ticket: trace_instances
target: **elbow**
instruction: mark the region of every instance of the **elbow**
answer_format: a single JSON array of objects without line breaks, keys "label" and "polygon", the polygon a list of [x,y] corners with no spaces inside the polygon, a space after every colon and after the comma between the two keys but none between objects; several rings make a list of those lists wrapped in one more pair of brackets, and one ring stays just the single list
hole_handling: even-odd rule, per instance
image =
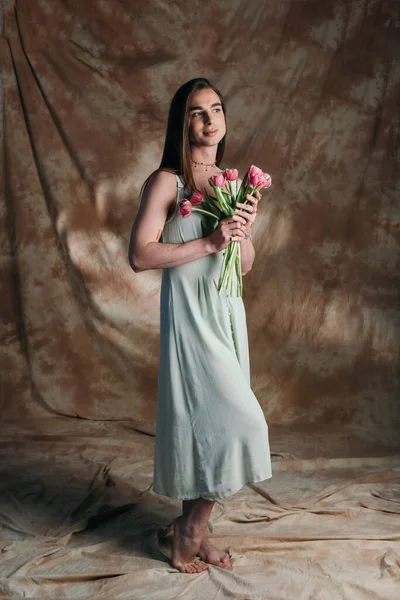
[{"label": "elbow", "polygon": [[130,255],[132,256],[129,256],[129,262],[130,266],[135,273],[139,273],[145,270],[146,270],[143,264],[137,256],[133,255]]},{"label": "elbow", "polygon": [[130,265],[132,269],[135,273],[137,273],[141,272],[141,271],[138,266],[134,262],[130,262]]},{"label": "elbow", "polygon": [[242,275],[243,276],[244,276],[251,271],[252,267],[252,264],[250,265],[245,268],[242,267],[241,271]]},{"label": "elbow", "polygon": [[144,271],[153,269],[158,267],[152,264],[153,257],[151,253],[149,254],[147,250],[147,245],[143,246],[138,247],[134,247],[130,250],[129,257],[129,263],[132,269],[135,273],[139,273]]},{"label": "elbow", "polygon": [[144,253],[140,251],[135,244],[130,243],[128,254],[128,258],[129,264],[131,268],[135,273],[139,273],[147,269],[143,263],[143,259],[142,254]]}]

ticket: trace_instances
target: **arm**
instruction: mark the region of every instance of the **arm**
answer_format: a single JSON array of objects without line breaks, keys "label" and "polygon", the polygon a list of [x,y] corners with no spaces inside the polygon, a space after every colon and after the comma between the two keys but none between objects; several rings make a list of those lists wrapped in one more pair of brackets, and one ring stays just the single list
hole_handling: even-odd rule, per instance
[{"label": "arm", "polygon": [[182,244],[161,244],[157,242],[166,220],[169,208],[175,201],[177,191],[176,178],[171,172],[159,171],[148,185],[144,192],[138,213],[132,228],[129,247],[129,262],[132,268],[136,272],[153,269],[158,269],[176,266],[202,257],[213,251],[205,238]]},{"label": "arm", "polygon": [[177,192],[176,179],[172,173],[164,171],[159,171],[148,185],[143,195],[140,207],[131,232],[129,248],[129,262],[135,273],[147,270],[175,267],[198,259],[221,250],[227,246],[230,240],[230,236],[237,232],[238,222],[245,223],[245,219],[239,216],[232,217],[221,221],[220,225],[210,236],[187,242],[174,244],[170,243],[158,243],[159,234],[164,227],[169,208],[175,200]]},{"label": "arm", "polygon": [[255,197],[249,195],[245,196],[249,204],[239,203],[237,205],[236,213],[243,216],[246,221],[246,229],[248,236],[247,238],[242,238],[240,250],[241,250],[241,265],[242,275],[246,274],[251,270],[255,256],[255,251],[251,237],[251,227],[255,220],[257,212],[257,205],[261,196],[258,191]]},{"label": "arm", "polygon": [[242,275],[246,275],[251,269],[254,261],[255,255],[255,250],[251,239],[250,230],[248,230],[249,236],[247,239],[243,238],[240,248],[241,254],[241,267]]}]

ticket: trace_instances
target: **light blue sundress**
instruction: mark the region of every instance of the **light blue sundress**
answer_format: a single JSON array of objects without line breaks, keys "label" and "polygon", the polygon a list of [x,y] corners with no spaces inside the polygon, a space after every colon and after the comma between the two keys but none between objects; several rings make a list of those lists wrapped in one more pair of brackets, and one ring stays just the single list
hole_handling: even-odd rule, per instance
[{"label": "light blue sundress", "polygon": [[[160,357],[158,383],[154,473],[154,493],[182,500],[201,498],[214,500],[230,496],[247,484],[262,481],[271,477],[271,465],[267,423],[262,410],[250,386],[249,354],[245,311],[242,298],[219,294],[217,288],[223,257],[223,251],[181,265],[163,270],[160,300]],[[185,192],[182,180],[177,176],[177,195],[174,213],[165,224],[160,241],[164,243],[184,243],[207,235],[202,214],[192,212],[189,217],[183,218],[178,211],[178,204]]]}]

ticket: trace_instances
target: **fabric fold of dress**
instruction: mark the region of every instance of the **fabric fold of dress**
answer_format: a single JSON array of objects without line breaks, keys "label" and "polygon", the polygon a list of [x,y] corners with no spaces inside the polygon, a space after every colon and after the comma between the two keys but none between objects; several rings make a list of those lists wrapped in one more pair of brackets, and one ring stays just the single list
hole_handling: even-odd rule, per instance
[{"label": "fabric fold of dress", "polygon": [[[163,270],[160,300],[160,360],[159,364],[154,472],[154,493],[182,500],[201,498],[214,500],[232,495],[245,485],[271,478],[271,466],[267,424],[262,410],[250,386],[250,376],[246,316],[242,298],[229,296],[225,290],[220,294],[217,288],[223,257],[222,251],[185,264]],[[177,176],[177,196],[173,215],[166,222],[160,241],[164,243],[181,243],[204,237],[206,233],[203,215],[193,212],[184,219],[178,212],[178,203],[184,196],[185,189],[182,180]]]}]

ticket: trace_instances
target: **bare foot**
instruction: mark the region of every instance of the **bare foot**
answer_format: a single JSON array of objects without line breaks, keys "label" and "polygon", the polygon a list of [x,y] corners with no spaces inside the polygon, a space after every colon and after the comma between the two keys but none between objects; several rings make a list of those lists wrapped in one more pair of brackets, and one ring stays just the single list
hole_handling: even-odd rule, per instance
[{"label": "bare foot", "polygon": [[174,524],[174,529],[172,553],[172,565],[183,573],[200,573],[208,569],[207,564],[197,556],[203,539],[203,535],[200,528],[193,525],[189,525],[186,518],[182,516],[177,518]]},{"label": "bare foot", "polygon": [[209,541],[207,538],[204,538],[199,551],[198,554],[202,560],[206,563],[210,564],[226,569],[231,569],[232,567],[231,559],[228,553],[220,549]]}]

